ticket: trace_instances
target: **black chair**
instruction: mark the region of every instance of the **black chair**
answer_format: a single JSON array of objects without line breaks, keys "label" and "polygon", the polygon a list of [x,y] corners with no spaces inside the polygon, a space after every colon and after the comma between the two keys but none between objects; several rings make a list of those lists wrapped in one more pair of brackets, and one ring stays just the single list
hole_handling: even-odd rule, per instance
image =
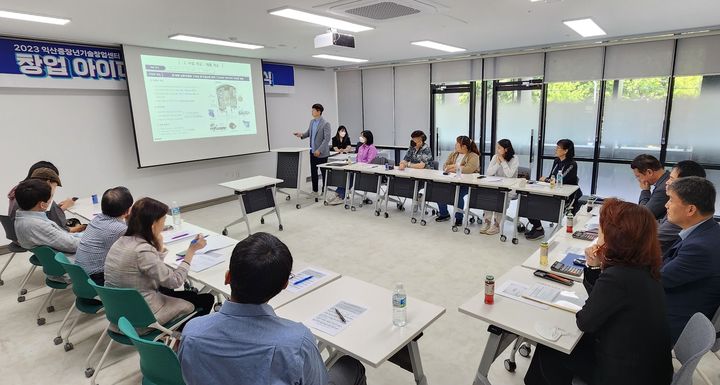
[{"label": "black chair", "polygon": [[[23,253],[29,251],[21,246],[17,243],[17,238],[14,227],[14,223],[10,217],[5,215],[0,215],[0,221],[5,232],[7,239],[11,241],[8,247],[11,253],[12,253],[0,272],[0,287],[5,283],[1,278],[3,273],[17,253]],[[21,283],[18,296],[18,302],[22,302],[26,299],[24,295],[28,292],[25,286],[32,274],[38,266],[41,266],[40,262],[36,256],[32,255],[30,258],[31,267]]]}]

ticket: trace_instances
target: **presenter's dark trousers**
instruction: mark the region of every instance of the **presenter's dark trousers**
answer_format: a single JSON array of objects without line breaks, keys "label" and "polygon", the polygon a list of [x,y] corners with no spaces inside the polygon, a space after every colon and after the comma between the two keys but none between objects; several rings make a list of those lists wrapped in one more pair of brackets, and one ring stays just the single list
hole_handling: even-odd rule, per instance
[{"label": "presenter's dark trousers", "polygon": [[[310,155],[311,175],[312,186],[313,192],[318,192],[318,165],[322,164],[327,163],[328,157],[320,158],[314,156],[311,151]],[[323,185],[323,189],[325,185],[325,175],[326,174],[322,173]]]}]

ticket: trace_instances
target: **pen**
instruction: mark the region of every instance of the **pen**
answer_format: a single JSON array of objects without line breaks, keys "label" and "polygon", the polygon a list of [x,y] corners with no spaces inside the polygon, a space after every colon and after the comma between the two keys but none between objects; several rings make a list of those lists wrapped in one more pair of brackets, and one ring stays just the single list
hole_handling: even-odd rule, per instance
[{"label": "pen", "polygon": [[184,234],[180,234],[173,237],[170,239],[172,240],[176,239],[189,235],[189,233],[182,233]]},{"label": "pen", "polygon": [[[193,244],[197,243],[198,239],[196,238],[192,240],[191,243],[192,244]],[[203,238],[203,239],[208,237],[209,235],[210,234],[206,235]]]},{"label": "pen", "polygon": [[310,279],[314,277],[311,275],[310,275],[306,277],[301,279],[293,284],[294,285],[298,285],[304,282],[309,280]]},{"label": "pen", "polygon": [[347,323],[346,319],[344,317],[337,308],[334,308],[335,311],[337,315],[338,315],[340,319],[343,323]]}]

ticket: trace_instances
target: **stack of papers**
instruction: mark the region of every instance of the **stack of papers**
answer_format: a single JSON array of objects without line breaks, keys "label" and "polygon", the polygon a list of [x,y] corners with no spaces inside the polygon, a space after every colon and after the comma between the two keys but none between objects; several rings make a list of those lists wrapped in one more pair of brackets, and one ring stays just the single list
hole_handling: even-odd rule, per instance
[{"label": "stack of papers", "polygon": [[293,292],[299,292],[308,288],[312,286],[318,282],[321,278],[325,277],[326,274],[316,270],[310,269],[305,269],[297,273],[296,273],[293,279],[291,279],[286,290]]},{"label": "stack of papers", "polygon": [[577,313],[584,305],[587,298],[579,296],[576,292],[572,291],[561,290],[547,285],[536,283],[528,290],[524,292],[523,297],[535,301],[575,313]]}]

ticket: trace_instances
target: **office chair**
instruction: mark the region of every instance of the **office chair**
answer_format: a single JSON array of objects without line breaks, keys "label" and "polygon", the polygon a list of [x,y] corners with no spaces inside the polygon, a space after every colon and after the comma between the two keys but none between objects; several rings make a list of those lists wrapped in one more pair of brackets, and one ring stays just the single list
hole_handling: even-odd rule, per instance
[{"label": "office chair", "polygon": [[[67,282],[62,282],[49,279],[50,276],[60,277],[65,275],[65,270],[55,259],[56,252],[48,246],[41,246],[32,249],[33,254],[37,257],[42,266],[43,272],[46,276],[45,285],[51,289],[50,291],[36,313],[37,326],[41,326],[46,323],[46,319],[41,316],[43,308],[49,313],[54,312],[55,308],[52,304],[52,300],[57,290],[62,290],[67,288],[70,284]],[[44,307],[48,304],[47,308]]]},{"label": "office chair", "polygon": [[[17,238],[14,227],[14,224],[8,216],[0,215],[0,222],[5,232],[7,239],[11,241],[9,248],[12,254],[0,272],[0,277],[16,254],[29,251],[29,250],[22,248],[17,242]],[[25,295],[29,292],[25,286],[38,266],[41,266],[40,262],[35,255],[31,255],[29,259],[31,266],[21,282],[19,286],[17,301],[20,302],[25,302]],[[0,286],[4,284],[4,283],[0,278]]]},{"label": "office chair", "polygon": [[[714,344],[710,349],[715,355],[720,360],[720,306],[715,313],[712,320],[716,333],[716,339]],[[709,379],[705,373],[703,373],[698,367],[697,371],[703,380],[709,385],[713,385],[713,382]]]},{"label": "office chair", "polygon": [[142,385],[185,385],[182,375],[179,361],[177,356],[173,350],[164,344],[159,342],[151,341],[140,337],[131,323],[126,317],[120,317],[118,321],[118,326],[120,330],[132,343],[137,349],[140,356],[140,366],[143,376]]}]

